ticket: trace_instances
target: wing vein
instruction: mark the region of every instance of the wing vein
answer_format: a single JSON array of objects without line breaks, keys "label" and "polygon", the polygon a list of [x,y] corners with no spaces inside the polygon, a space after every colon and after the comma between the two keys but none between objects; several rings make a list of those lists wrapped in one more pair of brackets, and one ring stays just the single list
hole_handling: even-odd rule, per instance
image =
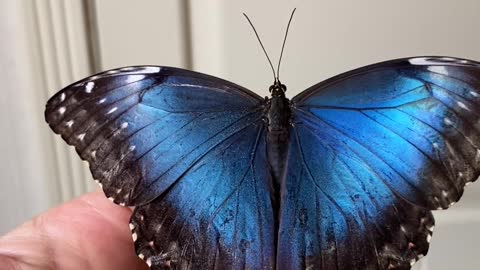
[{"label": "wing vein", "polygon": [[[311,118],[313,122],[314,121],[320,121],[331,128],[335,130],[340,134],[343,136],[348,138],[354,141],[360,145],[370,153],[376,157],[377,158],[383,161],[383,159],[381,158],[375,153],[361,142],[354,138],[349,137],[348,135],[341,131],[337,128],[323,120],[302,110],[299,110],[300,112],[309,118]],[[411,187],[418,192],[418,188],[409,181],[401,174],[394,168],[389,164],[386,162],[384,162],[388,167],[398,175]]]}]

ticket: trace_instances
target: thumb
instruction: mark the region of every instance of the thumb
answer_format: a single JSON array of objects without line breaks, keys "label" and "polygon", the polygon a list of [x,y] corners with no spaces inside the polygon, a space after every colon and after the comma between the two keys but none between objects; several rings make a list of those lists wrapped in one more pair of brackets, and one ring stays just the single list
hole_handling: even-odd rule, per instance
[{"label": "thumb", "polygon": [[17,228],[0,239],[0,265],[5,269],[96,269],[100,270],[145,269],[149,269],[135,254],[128,225],[131,212],[129,208],[119,206],[112,203],[99,192],[93,192],[66,203],[34,218]]}]

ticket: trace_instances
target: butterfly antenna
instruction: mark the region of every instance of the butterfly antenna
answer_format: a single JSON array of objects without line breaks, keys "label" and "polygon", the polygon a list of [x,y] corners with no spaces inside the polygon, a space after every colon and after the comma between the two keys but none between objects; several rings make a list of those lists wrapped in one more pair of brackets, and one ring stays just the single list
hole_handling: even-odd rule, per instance
[{"label": "butterfly antenna", "polygon": [[276,75],[275,72],[273,65],[271,61],[263,44],[262,43],[260,38],[253,24],[249,18],[244,12],[243,14],[251,26],[262,48],[269,63],[273,73],[274,79],[276,82],[278,78]]},{"label": "butterfly antenna", "polygon": [[279,80],[279,74],[280,66],[283,54],[283,53],[287,38],[290,25],[291,22],[293,18],[294,14],[296,10],[296,8],[294,8],[292,12],[289,20],[288,23],[285,34],[283,42],[279,59],[277,69],[277,73],[276,71],[277,76],[277,80]]}]

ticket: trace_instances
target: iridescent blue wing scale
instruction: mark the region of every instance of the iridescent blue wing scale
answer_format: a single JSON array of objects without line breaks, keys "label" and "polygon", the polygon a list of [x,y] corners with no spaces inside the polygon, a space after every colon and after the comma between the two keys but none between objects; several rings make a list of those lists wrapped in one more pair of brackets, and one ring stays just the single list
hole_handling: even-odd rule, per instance
[{"label": "iridescent blue wing scale", "polygon": [[235,84],[203,74],[167,67],[143,66],[112,70],[93,76],[67,87],[51,98],[47,105],[45,116],[51,128],[76,149],[82,159],[88,161],[94,178],[100,183],[106,195],[118,204],[136,206],[130,225],[138,255],[155,269],[222,269],[271,268],[274,264],[273,216],[270,198],[270,177],[266,168],[264,124],[262,120],[264,100],[255,94]]},{"label": "iridescent blue wing scale", "polygon": [[408,269],[421,257],[427,253],[434,223],[430,210],[447,208],[459,200],[465,185],[477,179],[480,167],[480,64],[472,61],[452,58],[424,57],[389,61],[348,72],[311,87],[292,100],[293,114],[286,181],[283,188],[277,263],[278,269]]},{"label": "iridescent blue wing scale", "polygon": [[183,181],[179,181],[163,196],[156,202],[137,207],[133,215],[131,227],[135,235],[146,241],[136,241],[135,245],[140,256],[147,258],[147,263],[174,267],[174,269],[269,269],[274,266],[273,215],[265,179],[269,179],[266,168],[265,157],[265,143],[263,127],[259,126],[254,129],[246,129],[226,140],[188,171],[186,173]]}]

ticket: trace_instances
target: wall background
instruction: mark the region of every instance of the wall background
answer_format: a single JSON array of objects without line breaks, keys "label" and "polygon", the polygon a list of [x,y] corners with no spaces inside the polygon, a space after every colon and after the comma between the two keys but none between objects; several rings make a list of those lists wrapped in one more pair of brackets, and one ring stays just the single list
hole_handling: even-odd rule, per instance
[{"label": "wall background", "polygon": [[[356,67],[388,59],[416,55],[450,55],[480,60],[480,17],[480,2],[475,0],[451,1],[446,0],[402,1],[369,0],[365,1],[341,0],[270,1],[174,0],[140,0],[133,6],[128,0],[75,0],[69,1],[47,0],[0,1],[0,79],[2,83],[0,99],[0,209],[0,235],[36,214],[93,188],[88,170],[72,150],[50,132],[43,119],[43,108],[48,97],[67,84],[97,71],[115,67],[139,64],[153,64],[183,67],[225,78],[265,96],[272,77],[264,56],[250,28],[240,12],[246,12],[255,24],[272,59],[276,63],[288,17],[295,6],[298,10],[291,27],[281,70],[282,82],[287,84],[290,97],[321,80]],[[437,224],[430,255],[415,267],[422,270],[465,269],[480,269],[480,263],[476,257],[480,241],[480,185],[476,183],[466,190],[463,200],[449,211],[437,213]]]}]

